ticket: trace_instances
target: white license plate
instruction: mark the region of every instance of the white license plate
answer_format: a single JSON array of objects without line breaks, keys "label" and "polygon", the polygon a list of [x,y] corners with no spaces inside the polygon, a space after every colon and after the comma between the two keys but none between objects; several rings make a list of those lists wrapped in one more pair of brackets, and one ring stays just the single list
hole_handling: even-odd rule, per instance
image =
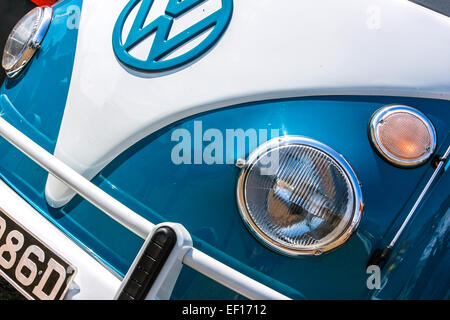
[{"label": "white license plate", "polygon": [[55,253],[45,244],[18,223],[4,211],[0,209],[0,275],[12,285],[28,299],[45,300],[58,300],[63,298],[76,272],[76,268]]}]

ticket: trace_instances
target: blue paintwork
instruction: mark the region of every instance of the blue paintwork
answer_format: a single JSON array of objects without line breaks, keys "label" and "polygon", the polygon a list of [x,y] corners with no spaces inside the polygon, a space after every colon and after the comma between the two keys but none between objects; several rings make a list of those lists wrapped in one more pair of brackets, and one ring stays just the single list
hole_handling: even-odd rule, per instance
[{"label": "blue paintwork", "polygon": [[[422,181],[429,166],[408,170],[396,168],[379,158],[371,147],[366,134],[367,124],[373,112],[383,105],[391,103],[403,103],[416,107],[424,112],[432,119],[440,137],[448,131],[449,110],[447,102],[432,100],[380,97],[326,97],[270,102],[243,106],[206,114],[189,120],[149,137],[118,158],[96,178],[96,183],[103,187],[114,185],[114,190],[125,190],[142,204],[164,215],[164,219],[183,223],[196,238],[196,244],[206,252],[285,293],[291,295],[293,291],[278,284],[286,283],[309,298],[359,298],[367,296],[365,265],[375,245],[379,246],[384,235],[389,236],[390,226],[396,227],[407,212],[405,205]],[[235,186],[239,170],[232,165],[172,165],[170,157],[171,150],[176,143],[169,140],[173,129],[181,127],[193,132],[193,121],[202,120],[203,129],[216,128],[224,132],[228,128],[281,128],[284,133],[305,135],[321,141],[342,153],[354,168],[363,185],[366,208],[359,230],[342,248],[321,257],[294,259],[280,256],[262,247],[247,231],[241,221],[236,207]],[[123,201],[150,219],[160,221],[157,216],[148,215],[131,200],[121,197]],[[180,298],[189,298],[193,292],[182,287],[174,294]],[[189,288],[199,287],[193,279]],[[264,279],[265,274],[280,282]],[[219,298],[223,294],[220,290],[216,290]],[[115,196],[120,198],[120,192],[114,192]]]},{"label": "blue paintwork", "polygon": [[[407,229],[386,268],[383,288],[375,292],[367,290],[365,266],[373,250],[385,246],[405,217],[432,172],[429,164],[413,169],[396,168],[380,158],[372,148],[367,137],[367,124],[374,111],[385,104],[400,103],[416,107],[428,116],[436,127],[440,151],[449,144],[450,101],[391,97],[333,97],[329,96],[270,101],[235,106],[182,120],[149,136],[122,154],[98,175],[93,182],[125,204],[154,223],[165,221],[181,222],[192,233],[196,247],[225,263],[293,298],[448,298],[449,278],[448,224],[449,220],[449,173],[443,174],[428,196],[418,215]],[[242,223],[236,204],[235,191],[239,171],[234,165],[174,165],[170,159],[172,148],[178,143],[170,140],[173,129],[184,128],[192,132],[194,121],[202,121],[203,129],[215,128],[221,130],[242,128],[281,129],[282,134],[303,135],[319,140],[341,153],[353,167],[361,182],[366,206],[360,227],[355,235],[341,248],[320,257],[304,257],[296,259],[279,255],[267,249],[251,236]],[[60,2],[55,8],[53,22],[39,52],[20,79],[5,82],[0,93],[0,109],[6,119],[50,152],[54,149],[68,91],[78,31],[66,28],[68,5],[81,5],[81,0]],[[47,174],[4,140],[0,140],[0,176],[47,218],[119,273],[124,275],[143,241],[78,197],[61,209],[53,209],[45,203],[44,190]],[[174,299],[203,298],[242,298],[189,268],[184,268],[173,294]]]},{"label": "blue paintwork", "polygon": [[[168,38],[174,19],[180,16],[190,9],[201,4],[205,0],[170,0],[167,6],[164,14],[148,24],[144,26],[148,14],[153,4],[154,0],[131,0],[126,6],[120,15],[114,28],[113,35],[113,48],[116,55],[120,61],[129,67],[139,70],[149,72],[162,71],[179,67],[184,65],[199,57],[210,49],[220,38],[226,29],[232,17],[233,5],[233,0],[222,0],[222,8],[218,10],[206,18],[173,37]],[[155,38],[148,57],[145,61],[133,57],[129,52],[132,48],[148,37],[155,32]],[[207,37],[189,51],[177,57],[164,60],[166,56],[208,30],[211,30]],[[138,3],[142,3],[128,36],[126,40],[122,39],[123,28],[128,17]]]},{"label": "blue paintwork", "polygon": [[[449,271],[450,263],[450,233],[448,232],[450,225],[450,176],[449,172],[440,174],[440,179],[434,184],[403,233],[385,268],[384,276],[381,289],[372,293],[372,298],[379,299],[388,299],[394,297],[401,299],[450,299],[450,275]],[[439,154],[443,154],[450,143],[450,133],[445,140]],[[417,190],[416,196],[411,198],[406,207],[411,208],[421,190]],[[429,168],[428,176],[432,174],[433,169]]]}]

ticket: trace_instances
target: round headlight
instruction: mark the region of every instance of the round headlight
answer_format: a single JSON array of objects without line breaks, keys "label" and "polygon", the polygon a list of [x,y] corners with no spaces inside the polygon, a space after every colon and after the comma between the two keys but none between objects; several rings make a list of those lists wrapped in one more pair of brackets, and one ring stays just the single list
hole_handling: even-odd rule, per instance
[{"label": "round headlight", "polygon": [[436,135],[435,130],[430,120],[421,112],[411,107],[400,105],[390,105],[382,108],[375,112],[370,121],[369,126],[369,133],[372,144],[381,156],[388,161],[398,166],[409,167],[416,166],[422,164],[428,160],[434,152],[436,145]]},{"label": "round headlight", "polygon": [[52,15],[52,9],[49,7],[36,7],[26,15],[15,25],[6,42],[2,60],[2,66],[5,70],[9,78],[13,78],[19,74],[31,59],[39,47],[47,31],[51,21]]},{"label": "round headlight", "polygon": [[244,165],[238,182],[237,195],[239,208],[243,219],[250,231],[268,247],[287,255],[317,255],[335,248],[344,243],[356,229],[361,218],[363,207],[362,193],[357,177],[350,166],[341,155],[329,147],[315,140],[297,136],[285,136],[270,140],[255,150]]}]

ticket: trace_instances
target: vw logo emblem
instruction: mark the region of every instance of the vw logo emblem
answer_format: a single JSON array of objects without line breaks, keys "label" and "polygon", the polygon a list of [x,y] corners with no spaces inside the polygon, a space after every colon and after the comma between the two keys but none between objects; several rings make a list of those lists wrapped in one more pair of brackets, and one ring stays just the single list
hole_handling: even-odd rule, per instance
[{"label": "vw logo emblem", "polygon": [[[202,9],[197,7],[211,0],[169,0],[163,14],[148,23],[147,19],[154,3],[162,0],[130,0],[120,15],[113,30],[113,48],[116,56],[122,63],[131,68],[142,71],[153,72],[159,72],[180,67],[199,57],[212,47],[219,39],[226,29],[231,19],[233,8],[233,0],[221,0],[222,7],[201,20],[174,35],[170,35],[175,20],[191,10]],[[129,52],[142,42],[154,35],[154,39],[147,58],[139,59]],[[202,41],[186,52],[176,55],[178,49],[205,34],[208,34]],[[137,13],[128,35],[123,34],[124,27],[131,13],[136,12],[137,8]],[[173,54],[176,57],[170,58]],[[139,8],[135,7],[140,4]]]}]

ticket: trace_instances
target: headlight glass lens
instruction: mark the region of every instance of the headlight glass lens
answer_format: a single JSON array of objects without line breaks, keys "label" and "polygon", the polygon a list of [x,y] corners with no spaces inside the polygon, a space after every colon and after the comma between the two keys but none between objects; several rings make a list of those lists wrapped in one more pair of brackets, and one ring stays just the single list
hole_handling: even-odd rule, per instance
[{"label": "headlight glass lens", "polygon": [[[268,246],[282,253],[290,255],[317,254],[333,249],[345,242],[358,225],[362,210],[362,197],[360,187],[355,175],[345,160],[332,149],[316,141],[301,137],[288,136],[270,141],[255,151],[250,157],[244,168],[240,178],[238,189],[239,206],[244,220],[253,233]],[[267,168],[274,165],[275,160],[277,167],[270,172]]]},{"label": "headlight glass lens", "polygon": [[48,7],[36,7],[27,14],[15,25],[6,42],[3,54],[2,62],[2,66],[10,77],[14,77],[30,60],[40,44],[47,30],[51,20],[52,9]]}]

